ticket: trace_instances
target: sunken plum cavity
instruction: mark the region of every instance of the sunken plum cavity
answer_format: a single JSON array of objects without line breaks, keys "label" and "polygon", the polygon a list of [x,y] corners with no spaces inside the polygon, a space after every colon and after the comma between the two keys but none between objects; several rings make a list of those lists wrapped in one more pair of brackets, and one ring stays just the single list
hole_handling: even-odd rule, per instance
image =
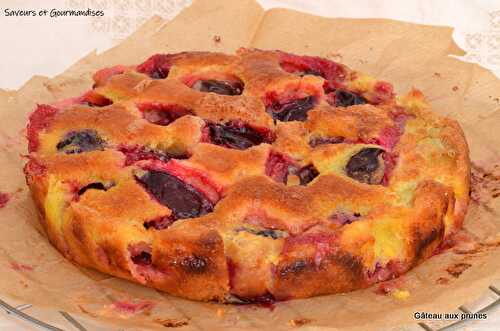
[{"label": "sunken plum cavity", "polygon": [[192,88],[201,92],[210,92],[222,95],[228,95],[232,96],[237,95],[241,95],[243,91],[243,84],[239,82],[232,82],[209,79],[207,80],[197,80],[192,86]]},{"label": "sunken plum cavity", "polygon": [[315,102],[314,96],[306,96],[308,97],[294,99],[287,101],[282,102],[278,101],[271,101],[268,105],[266,109],[275,121],[282,121],[286,122],[291,121],[305,121],[307,118],[307,112],[314,108]]},{"label": "sunken plum cavity", "polygon": [[[333,177],[339,177],[340,192],[367,192],[373,189],[387,190],[393,172],[399,161],[396,146],[404,132],[406,121],[412,117],[401,107],[389,111],[395,125],[382,130],[380,135],[367,141],[348,139],[340,135],[329,136],[308,127],[311,115],[320,107],[334,113],[338,108],[369,104],[375,106],[390,105],[393,97],[392,86],[384,82],[375,83],[374,90],[369,92],[349,89],[349,83],[356,75],[343,65],[319,57],[299,56],[278,51],[273,53],[278,60],[276,71],[291,79],[305,81],[315,76],[325,79],[322,87],[311,90],[304,86],[267,91],[262,95],[256,96],[247,72],[229,70],[230,65],[220,72],[198,71],[180,77],[175,68],[201,55],[188,53],[154,55],[138,66],[132,67],[118,66],[100,71],[94,76],[95,82],[93,89],[68,104],[40,105],[31,116],[28,128],[30,160],[25,169],[27,178],[41,178],[51,171],[36,160],[42,132],[50,132],[52,122],[65,107],[78,104],[84,111],[105,113],[117,105],[129,107],[138,121],[130,125],[131,137],[140,130],[150,133],[167,132],[173,128],[182,131],[186,122],[197,121],[201,138],[189,147],[177,142],[149,141],[142,145],[126,140],[114,141],[115,137],[100,126],[70,129],[60,134],[52,152],[59,157],[87,160],[86,154],[98,158],[101,152],[113,151],[121,153],[123,171],[130,171],[132,185],[136,185],[145,197],[168,212],[140,221],[140,230],[149,236],[128,245],[128,267],[133,278],[155,287],[165,279],[173,279],[173,285],[165,289],[177,295],[190,292],[189,298],[200,300],[217,300],[240,304],[255,303],[267,305],[279,300],[350,290],[399,275],[410,268],[395,258],[384,265],[377,260],[374,267],[362,266],[360,257],[342,250],[336,230],[363,222],[368,213],[364,209],[348,205],[323,207],[328,212],[321,218],[309,216],[303,225],[289,224],[266,208],[269,201],[258,199],[269,194],[276,194],[273,204],[282,203],[290,196],[299,206],[309,193],[301,196],[302,192],[314,192],[319,195],[327,194],[330,189],[320,186],[333,179],[328,167],[314,159],[294,152],[294,147],[312,152],[357,146],[356,152],[342,158],[342,163]],[[277,260],[267,266],[271,280],[250,293],[242,292],[242,276],[250,279],[243,260],[238,260],[238,255],[224,249],[221,237],[242,240],[253,240],[251,247],[265,243],[265,252],[243,252],[257,261],[260,255],[267,260],[268,249],[279,247]],[[192,167],[191,158],[198,160],[197,147],[247,158],[262,157],[259,170],[239,171],[240,177],[222,185],[211,174],[212,168]],[[185,94],[199,99],[195,102],[180,98],[176,101],[176,91],[166,92],[168,102],[144,98],[115,99],[114,93],[104,94],[111,81],[115,84],[131,73],[137,77],[144,77],[147,83],[134,86],[134,93],[150,86],[177,81]],[[97,172],[91,179],[71,181],[71,203],[81,203],[98,196],[108,196],[119,190],[120,180],[101,180]],[[228,222],[233,210],[223,206],[225,215],[218,213],[219,205],[232,198],[233,187],[243,197],[254,191],[255,198],[242,220],[231,220],[235,224],[218,229],[218,222]],[[302,125],[307,132],[302,139],[301,146],[295,141],[283,143],[279,135],[280,129]],[[211,103],[226,100],[222,107],[232,105],[231,116],[224,112],[205,118],[200,110],[204,100]],[[441,229],[428,234],[417,233],[423,244],[417,247],[419,257],[425,256],[440,237]],[[205,222],[208,231],[192,242],[183,243],[176,232],[178,228],[194,229],[185,236],[192,240],[197,222]],[[353,283],[332,288],[328,284],[336,283],[335,275],[329,274],[330,263],[338,263],[337,272]],[[260,176],[261,188],[237,187],[240,180],[248,181],[251,176]],[[221,159],[208,162],[230,172],[235,161]],[[103,259],[112,267],[119,264],[117,257],[102,248]],[[164,235],[170,240],[165,247],[152,244],[152,235]],[[249,97],[256,99],[261,108],[246,112]],[[251,276],[262,277],[262,271],[251,265]],[[198,280],[209,285],[190,290]],[[235,210],[247,207],[242,203],[231,207]]]},{"label": "sunken plum cavity", "polygon": [[242,122],[233,122],[235,121],[224,124],[219,124],[211,122],[208,122],[206,128],[205,127],[206,133],[207,141],[214,144],[230,148],[243,150],[263,143],[272,143],[273,139],[273,135],[268,129],[256,129],[249,125]]},{"label": "sunken plum cavity", "polygon": [[151,170],[136,178],[153,197],[173,211],[171,216],[175,219],[193,218],[201,216],[213,210],[213,204],[197,190],[195,188],[169,173]]}]

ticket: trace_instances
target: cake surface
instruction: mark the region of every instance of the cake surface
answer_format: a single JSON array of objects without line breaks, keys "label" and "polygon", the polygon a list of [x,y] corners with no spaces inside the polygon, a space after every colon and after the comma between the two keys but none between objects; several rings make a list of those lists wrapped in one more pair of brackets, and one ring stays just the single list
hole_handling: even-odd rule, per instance
[{"label": "cake surface", "polygon": [[38,105],[27,124],[29,159],[24,172],[49,240],[69,261],[189,299],[240,303],[291,299],[356,290],[401,275],[432,255],[450,235],[461,227],[469,201],[470,171],[468,147],[461,129],[455,121],[435,114],[420,91],[414,89],[405,95],[395,95],[392,85],[324,58],[242,48],[234,55],[200,52],[154,55],[138,66],[118,65],[95,72],[93,88],[84,95],[49,105]]}]

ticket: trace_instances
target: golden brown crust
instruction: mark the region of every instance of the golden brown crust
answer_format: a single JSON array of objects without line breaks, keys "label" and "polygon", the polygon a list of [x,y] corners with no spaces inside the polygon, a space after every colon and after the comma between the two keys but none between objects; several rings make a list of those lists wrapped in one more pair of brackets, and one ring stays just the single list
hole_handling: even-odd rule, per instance
[{"label": "golden brown crust", "polygon": [[[470,170],[468,147],[461,129],[455,121],[435,115],[419,91],[414,90],[405,96],[394,96],[391,85],[330,61],[279,52],[241,49],[236,55],[202,52],[156,55],[139,66],[118,66],[102,70],[94,75],[95,88],[83,96],[48,106],[40,106],[31,117],[28,127],[30,154],[25,170],[26,178],[50,241],[68,258],[79,264],[165,291],[171,294],[197,300],[238,301],[267,300],[271,297],[281,300],[354,290],[401,274],[432,255],[445,238],[462,226],[469,198]],[[141,181],[144,175],[155,171],[175,177],[211,206],[197,217],[179,217],[175,209],[159,197]],[[347,165],[357,154],[372,149],[380,149],[377,174],[371,186],[351,173]],[[273,109],[296,107],[300,100],[313,103],[303,119],[286,121],[276,116]],[[200,82],[217,81],[240,89],[235,96],[199,91]],[[261,140],[239,141],[234,132]]]}]

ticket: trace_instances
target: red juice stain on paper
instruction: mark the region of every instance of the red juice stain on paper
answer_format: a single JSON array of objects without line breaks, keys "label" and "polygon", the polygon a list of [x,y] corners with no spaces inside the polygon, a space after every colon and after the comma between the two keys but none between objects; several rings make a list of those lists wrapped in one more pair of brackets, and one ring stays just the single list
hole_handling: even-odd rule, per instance
[{"label": "red juice stain on paper", "polygon": [[471,171],[471,189],[470,196],[472,201],[476,203],[484,205],[489,203],[492,200],[500,197],[500,162],[486,168],[484,168],[479,165],[473,163]]},{"label": "red juice stain on paper", "polygon": [[11,197],[12,196],[8,193],[0,192],[0,208],[2,208],[6,206],[6,205],[9,201]]},{"label": "red juice stain on paper", "polygon": [[122,300],[120,301],[116,301],[111,304],[112,308],[120,313],[131,314],[129,315],[136,314],[142,312],[148,312],[155,306],[154,302],[146,300]]},{"label": "red juice stain on paper", "polygon": [[13,270],[20,271],[31,271],[35,268],[34,267],[29,265],[15,262],[10,262],[10,266]]}]

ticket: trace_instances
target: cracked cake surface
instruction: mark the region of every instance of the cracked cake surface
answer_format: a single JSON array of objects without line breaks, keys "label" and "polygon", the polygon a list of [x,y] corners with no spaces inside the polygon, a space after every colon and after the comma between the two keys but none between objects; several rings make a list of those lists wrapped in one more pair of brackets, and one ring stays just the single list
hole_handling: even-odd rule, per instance
[{"label": "cracked cake surface", "polygon": [[48,105],[40,104],[30,116],[27,128],[29,157],[24,172],[49,240],[69,261],[189,299],[241,303],[291,299],[356,290],[401,275],[432,255],[446,238],[461,227],[469,199],[470,166],[467,143],[457,121],[434,114],[421,92],[415,89],[404,95],[395,95],[392,85],[327,59],[275,51],[240,49],[234,55],[205,52],[189,52],[153,55],[140,65],[106,67],[94,74],[94,86],[83,95]]}]

